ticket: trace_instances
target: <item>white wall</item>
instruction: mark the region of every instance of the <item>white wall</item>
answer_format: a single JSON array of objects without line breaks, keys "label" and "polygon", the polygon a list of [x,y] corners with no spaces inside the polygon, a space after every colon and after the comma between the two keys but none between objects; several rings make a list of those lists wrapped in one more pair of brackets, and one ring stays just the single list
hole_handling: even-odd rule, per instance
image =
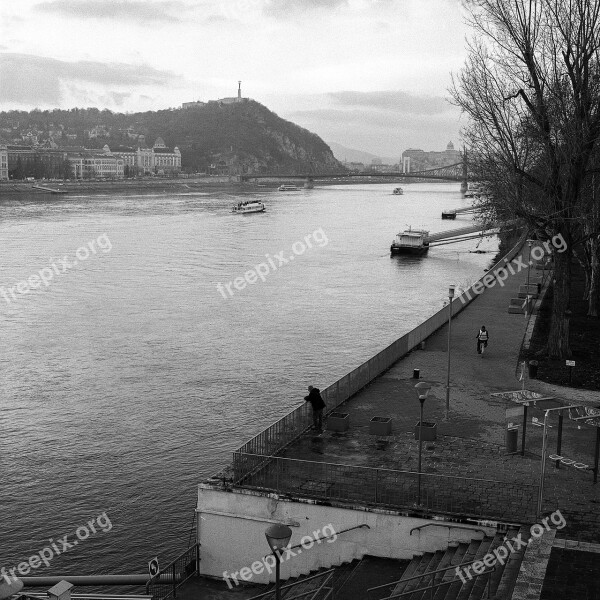
[{"label": "white wall", "polygon": [[[461,529],[449,529],[445,527],[431,527],[409,534],[411,528],[428,523],[444,524],[444,522],[388,514],[384,511],[370,512],[307,503],[285,501],[272,497],[211,489],[209,484],[199,484],[198,513],[198,541],[201,545],[200,573],[221,578],[225,570],[230,574],[261,560],[270,552],[265,536],[265,529],[274,522],[290,525],[293,533],[290,545],[298,545],[306,534],[314,537],[313,532],[330,524],[339,535],[335,541],[325,541],[308,549],[301,549],[301,554],[282,562],[281,573],[283,579],[308,573],[322,567],[336,566],[367,554],[381,557],[409,559],[416,553],[445,549],[450,541],[466,541],[481,537],[481,533],[467,529],[468,525],[449,523]],[[274,581],[274,575],[264,572],[249,579],[256,584]],[[367,523],[371,529],[363,528],[339,534],[344,529]],[[496,531],[487,527],[489,535]]]}]

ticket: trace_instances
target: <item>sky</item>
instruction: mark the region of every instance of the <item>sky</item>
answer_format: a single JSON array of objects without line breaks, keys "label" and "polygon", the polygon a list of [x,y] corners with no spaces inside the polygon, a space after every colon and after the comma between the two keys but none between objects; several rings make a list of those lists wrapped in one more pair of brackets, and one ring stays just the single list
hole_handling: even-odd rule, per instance
[{"label": "sky", "polygon": [[92,106],[117,112],[178,108],[185,101],[214,99],[237,95],[237,81],[242,80],[242,95],[262,103],[282,117],[315,132],[325,140],[381,156],[399,157],[404,149],[443,150],[449,141],[460,147],[460,111],[447,101],[451,75],[464,64],[467,29],[459,0],[17,0],[0,0],[0,110],[67,108]]}]

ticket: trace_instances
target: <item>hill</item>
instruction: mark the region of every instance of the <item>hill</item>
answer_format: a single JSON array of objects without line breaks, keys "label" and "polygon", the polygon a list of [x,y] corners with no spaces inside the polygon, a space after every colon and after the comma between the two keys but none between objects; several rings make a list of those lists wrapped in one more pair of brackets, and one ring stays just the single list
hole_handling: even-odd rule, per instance
[{"label": "hill", "polygon": [[280,117],[258,102],[249,100],[240,103],[226,104],[214,102],[187,109],[173,109],[127,114],[95,109],[80,109],[24,112],[14,111],[0,113],[0,135],[5,143],[44,143],[59,147],[82,146],[89,148],[101,148],[106,144],[111,148],[149,146],[160,136],[169,147],[179,147],[182,154],[182,170],[190,172],[203,172],[214,168],[236,173],[245,172],[325,173],[343,170],[329,147],[319,136]]},{"label": "hill", "polygon": [[335,142],[329,142],[328,144],[337,160],[342,161],[355,162],[362,163],[366,165],[370,165],[373,159],[380,159],[385,164],[395,164],[399,160],[387,157],[383,157],[359,150],[353,148],[349,148]]}]

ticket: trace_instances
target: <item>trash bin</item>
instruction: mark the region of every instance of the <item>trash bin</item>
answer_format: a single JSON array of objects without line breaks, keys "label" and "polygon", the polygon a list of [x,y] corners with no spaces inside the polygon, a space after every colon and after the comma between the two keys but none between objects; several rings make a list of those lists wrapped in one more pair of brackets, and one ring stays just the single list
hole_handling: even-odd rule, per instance
[{"label": "trash bin", "polygon": [[531,378],[535,378],[537,377],[538,369],[538,361],[534,360],[530,360],[528,364],[529,376]]},{"label": "trash bin", "polygon": [[518,438],[518,427],[510,427],[512,428],[507,428],[506,433],[506,449],[507,453],[513,453],[517,452]]},{"label": "trash bin", "polygon": [[413,379],[419,379],[420,377],[420,369],[414,369],[413,372]]}]

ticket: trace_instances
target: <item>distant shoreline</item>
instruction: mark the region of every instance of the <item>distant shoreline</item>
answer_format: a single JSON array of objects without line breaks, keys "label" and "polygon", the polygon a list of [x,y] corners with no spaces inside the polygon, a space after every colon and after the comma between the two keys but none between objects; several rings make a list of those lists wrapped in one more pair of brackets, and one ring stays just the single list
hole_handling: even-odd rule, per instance
[{"label": "distant shoreline", "polygon": [[49,191],[34,188],[33,186],[42,186],[58,190],[63,190],[69,193],[76,192],[83,192],[96,193],[112,191],[116,192],[133,191],[170,191],[175,189],[180,191],[211,188],[216,187],[221,188],[241,185],[237,177],[221,176],[214,177],[176,178],[128,179],[99,181],[38,181],[0,182],[0,195],[18,193],[34,194],[43,196],[52,195]]},{"label": "distant shoreline", "polygon": [[[52,195],[50,191],[46,191],[32,186],[42,186],[58,190],[63,190],[69,193],[76,192],[96,193],[138,191],[190,191],[215,188],[220,189],[235,188],[241,191],[262,191],[273,190],[283,183],[294,183],[301,186],[304,182],[304,177],[275,177],[261,180],[261,185],[251,181],[241,182],[238,176],[212,176],[208,177],[168,178],[128,179],[97,181],[0,181],[0,196],[18,193],[24,193],[45,196]],[[337,178],[315,182],[315,187],[319,187],[335,185],[359,185],[370,184],[389,185],[401,183],[409,184],[400,177],[348,179]],[[414,180],[409,183],[417,183],[425,180]]]}]

